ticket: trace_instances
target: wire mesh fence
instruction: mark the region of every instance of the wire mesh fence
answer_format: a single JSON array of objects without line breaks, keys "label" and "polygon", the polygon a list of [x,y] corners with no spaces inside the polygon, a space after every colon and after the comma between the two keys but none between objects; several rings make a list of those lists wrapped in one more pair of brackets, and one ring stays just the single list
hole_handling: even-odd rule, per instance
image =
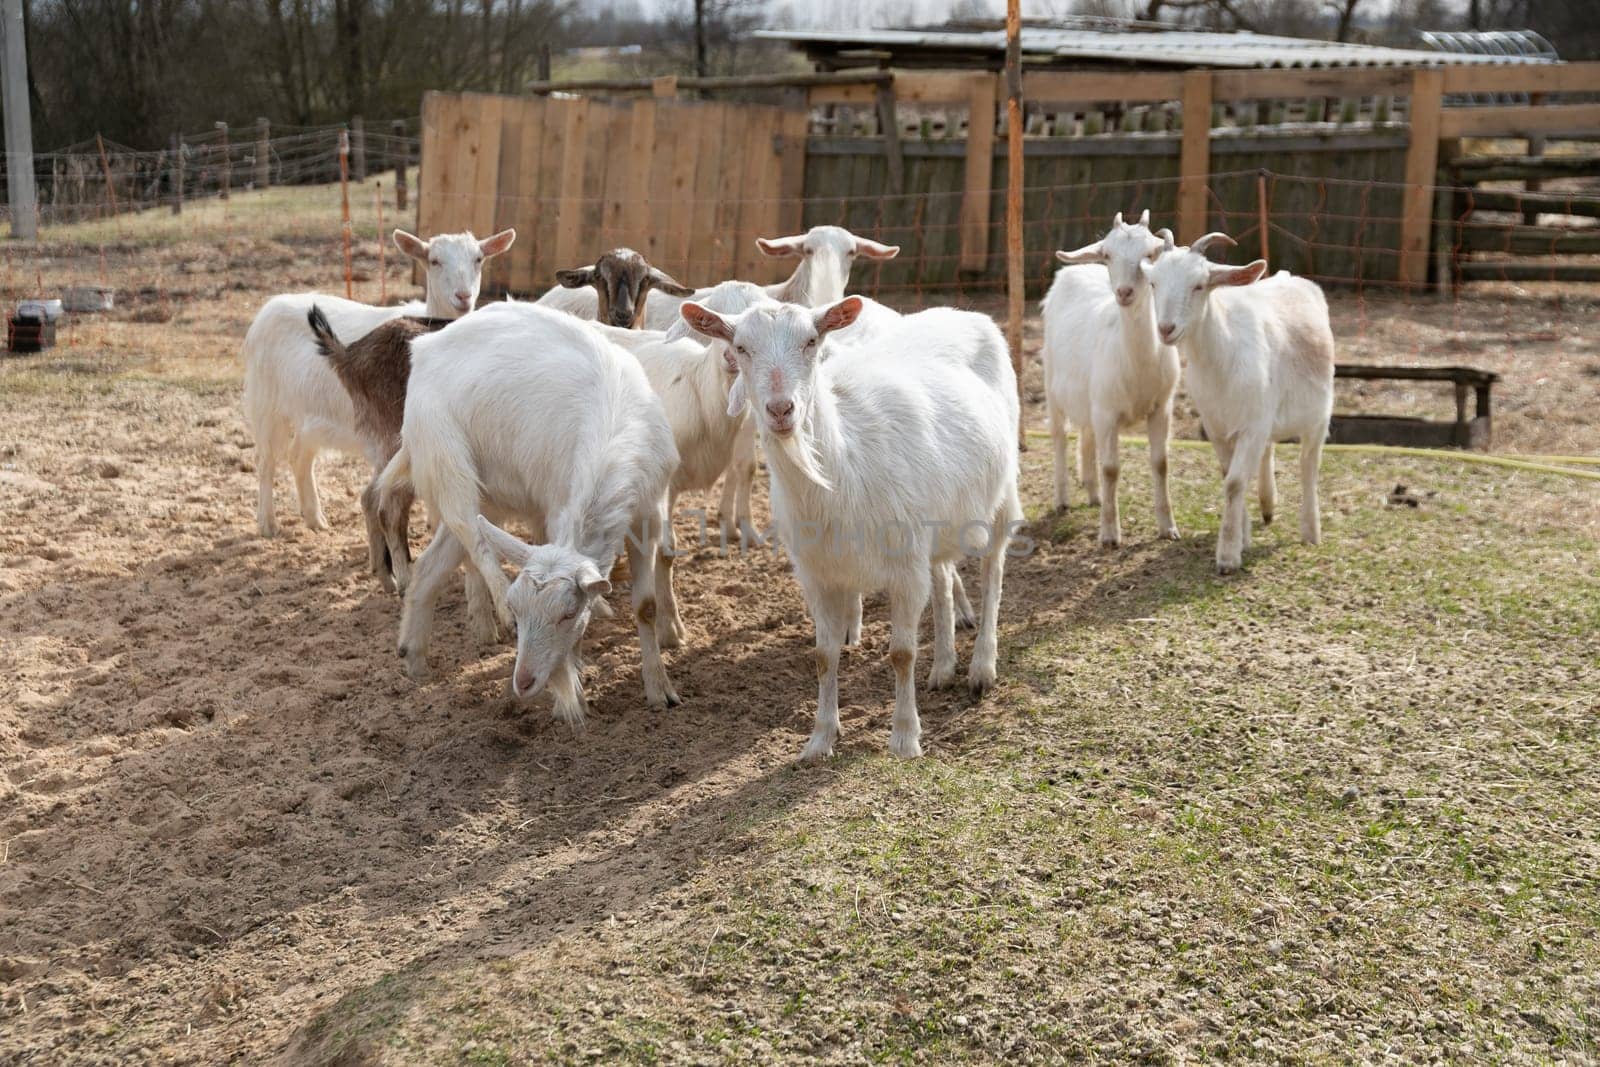
[{"label": "wire mesh fence", "polygon": [[[1236,263],[1259,257],[1322,283],[1329,292],[1341,360],[1370,363],[1473,364],[1506,375],[1499,402],[1527,410],[1530,447],[1557,453],[1578,439],[1565,429],[1586,418],[1577,397],[1592,394],[1600,377],[1600,351],[1591,333],[1600,302],[1599,198],[1589,193],[1462,188],[1443,190],[1429,287],[1407,290],[1391,281],[1399,249],[1399,187],[1248,170],[1215,175],[1207,191],[1211,225],[1239,242],[1225,257]],[[102,314],[67,314],[58,331],[56,356],[132,364],[185,350],[198,362],[230,359],[256,309],[273,293],[316,290],[381,304],[420,297],[411,263],[388,240],[394,226],[415,227],[415,214],[395,211],[392,172],[349,184],[349,289],[338,183],[235,190],[187,198],[181,216],[170,213],[173,198],[162,193],[145,209],[47,223],[37,244],[0,243],[0,307],[90,286],[112,290],[114,308]],[[850,287],[903,309],[955,303],[1000,312],[1005,274],[996,268],[1004,246],[1001,224],[989,225],[989,258],[980,270],[964,270],[960,220],[947,207],[962,195],[958,188],[888,195],[828,194],[787,206],[802,225],[837,224],[902,248],[896,260],[858,263]],[[1096,240],[1119,210],[1132,219],[1148,207],[1153,227],[1172,226],[1179,179],[1165,176],[1118,181],[1027,186],[1026,274],[1031,298],[1041,294],[1058,267],[1052,252]],[[749,254],[752,271],[723,272],[753,249],[730,249],[717,225],[747,205],[737,199],[684,203],[677,225],[661,219],[656,244],[679,258],[665,265],[680,281],[705,286],[733,274],[765,283],[782,279],[794,263]],[[579,265],[627,236],[602,195],[578,205],[585,212]],[[1349,407],[1410,410],[1438,402],[1418,388],[1390,395],[1357,383],[1340,383]],[[571,201],[530,199],[535,226],[519,230],[518,243],[545,241]],[[1024,348],[1031,360],[1040,342],[1035,304],[1030,304]],[[1536,219],[1539,245],[1531,246],[1529,215]],[[515,295],[534,297],[546,286],[535,285]],[[485,298],[498,292],[491,273]]]}]

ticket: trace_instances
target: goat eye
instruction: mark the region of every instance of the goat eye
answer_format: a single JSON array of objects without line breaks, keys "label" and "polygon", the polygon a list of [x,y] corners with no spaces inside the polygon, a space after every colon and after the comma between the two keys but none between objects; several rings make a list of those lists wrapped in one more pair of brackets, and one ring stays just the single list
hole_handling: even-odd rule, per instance
[{"label": "goat eye", "polygon": [[431,258],[429,262],[431,266],[435,267],[440,266],[440,261],[435,258]]},{"label": "goat eye", "polygon": [[1197,293],[1203,291],[1204,287],[1203,285],[1196,285],[1193,290],[1193,291]]}]

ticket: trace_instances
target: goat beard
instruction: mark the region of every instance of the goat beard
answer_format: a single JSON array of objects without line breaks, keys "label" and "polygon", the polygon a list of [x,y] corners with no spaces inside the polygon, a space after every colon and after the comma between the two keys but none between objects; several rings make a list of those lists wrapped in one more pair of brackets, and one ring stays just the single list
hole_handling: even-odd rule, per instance
[{"label": "goat beard", "polygon": [[825,491],[832,491],[833,486],[821,469],[815,448],[815,442],[810,434],[799,432],[798,427],[796,432],[785,435],[766,434],[769,446],[775,445],[800,471],[810,481]]}]

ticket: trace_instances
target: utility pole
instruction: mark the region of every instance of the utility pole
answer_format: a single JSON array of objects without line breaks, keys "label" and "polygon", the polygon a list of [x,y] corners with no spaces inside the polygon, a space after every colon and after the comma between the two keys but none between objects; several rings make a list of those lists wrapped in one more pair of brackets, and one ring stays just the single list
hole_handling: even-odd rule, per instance
[{"label": "utility pole", "polygon": [[0,49],[4,59],[0,64],[0,82],[2,82],[7,182],[12,221],[12,237],[23,240],[37,240],[38,206],[34,174],[30,110],[27,92],[27,63],[22,4],[21,0],[0,0]]}]

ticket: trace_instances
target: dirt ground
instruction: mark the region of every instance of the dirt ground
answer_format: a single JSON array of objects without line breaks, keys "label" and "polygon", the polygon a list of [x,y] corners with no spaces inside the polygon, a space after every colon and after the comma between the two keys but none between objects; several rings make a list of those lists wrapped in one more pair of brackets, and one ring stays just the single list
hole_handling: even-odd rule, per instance
[{"label": "dirt ground", "polygon": [[[431,683],[405,680],[391,651],[400,606],[365,575],[355,499],[364,474],[352,460],[323,459],[330,531],[317,535],[299,525],[284,471],[278,487],[284,537],[267,543],[253,529],[253,447],[240,422],[236,344],[265,294],[328,281],[294,244],[247,242],[218,256],[180,249],[128,282],[113,315],[73,324],[57,351],[0,366],[0,983],[5,994],[0,1053],[14,1062],[256,1062],[271,1057],[322,1063],[329,1051],[304,1024],[350,993],[420,960],[492,960],[543,946],[581,953],[587,930],[676,919],[675,885],[746,845],[729,813],[794,799],[828,782],[789,771],[811,714],[810,625],[784,562],[765,552],[723,559],[710,547],[677,568],[691,646],[668,661],[685,706],[663,716],[643,710],[632,627],[598,620],[589,632],[591,727],[582,738],[506,697],[510,649],[479,649],[466,634],[458,590],[442,604]],[[1505,374],[1496,402],[1496,450],[1565,455],[1600,452],[1594,290],[1555,293],[1503,287],[1452,304],[1343,293],[1334,297],[1342,359],[1473,363]],[[880,748],[888,681],[881,621],[845,665],[845,733],[864,752]],[[1095,581],[1091,547],[1074,538],[1013,566],[1005,610],[1012,632],[1057,603],[1053,577],[1068,565]],[[1340,406],[1451,409],[1450,396],[1372,389]],[[925,695],[923,714],[946,729],[984,711],[959,696]],[[1029,455],[1030,504],[1039,505],[1047,478],[1039,447]],[[693,517],[679,513],[679,541],[698,536]],[[1210,543],[1185,548],[1202,566]],[[1141,554],[1128,567],[1164,566]]]}]

